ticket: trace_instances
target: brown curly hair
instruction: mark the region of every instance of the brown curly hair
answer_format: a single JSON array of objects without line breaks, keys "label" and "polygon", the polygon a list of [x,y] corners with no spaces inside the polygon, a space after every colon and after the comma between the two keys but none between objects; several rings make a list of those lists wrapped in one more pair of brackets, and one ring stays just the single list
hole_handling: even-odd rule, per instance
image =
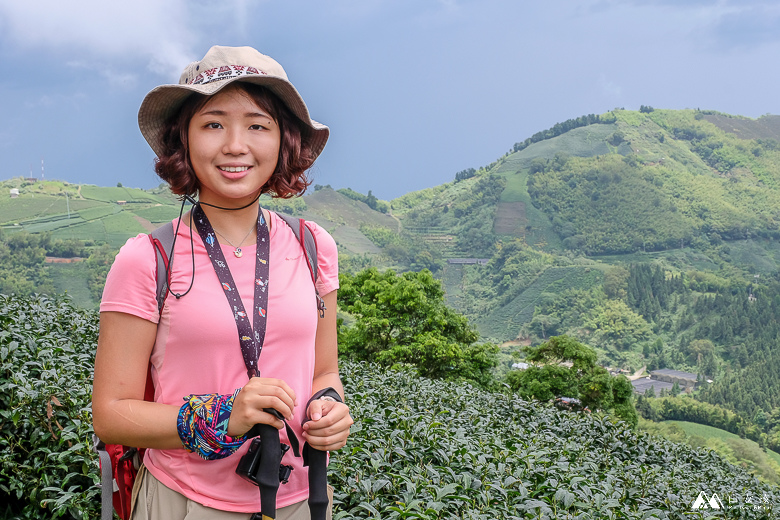
[{"label": "brown curly hair", "polygon": [[[281,139],[278,159],[276,168],[268,182],[262,187],[261,193],[271,193],[274,197],[287,198],[303,194],[311,182],[306,178],[305,173],[314,163],[315,156],[307,138],[306,128],[278,97],[265,87],[243,82],[237,82],[226,88],[237,88],[246,93],[259,107],[268,112],[279,126]],[[168,183],[173,193],[182,196],[195,194],[199,191],[200,183],[193,169],[189,156],[188,133],[190,120],[209,100],[210,96],[193,93],[184,102],[179,110],[166,121],[162,134],[163,154],[155,160],[155,171],[161,179]]]}]

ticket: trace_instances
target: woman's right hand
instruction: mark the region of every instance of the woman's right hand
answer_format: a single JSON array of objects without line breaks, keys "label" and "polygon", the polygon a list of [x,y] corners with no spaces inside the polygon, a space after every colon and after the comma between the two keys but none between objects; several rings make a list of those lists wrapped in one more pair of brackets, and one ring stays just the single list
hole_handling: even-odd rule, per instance
[{"label": "woman's right hand", "polygon": [[235,397],[227,430],[227,434],[232,437],[237,437],[246,434],[254,425],[259,423],[268,424],[280,430],[284,427],[284,422],[264,409],[273,409],[277,411],[288,420],[292,420],[297,400],[294,392],[285,381],[278,379],[253,377],[241,390]]}]

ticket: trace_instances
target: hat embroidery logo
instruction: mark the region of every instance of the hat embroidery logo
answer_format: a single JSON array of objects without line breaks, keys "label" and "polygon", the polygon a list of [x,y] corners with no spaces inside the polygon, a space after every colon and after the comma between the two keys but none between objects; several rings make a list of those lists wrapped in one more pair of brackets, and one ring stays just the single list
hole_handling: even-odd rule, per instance
[{"label": "hat embroidery logo", "polygon": [[191,84],[196,85],[201,85],[209,83],[213,81],[218,81],[253,74],[268,75],[264,72],[253,67],[244,65],[226,65],[218,68],[213,68],[205,71],[197,75]]}]

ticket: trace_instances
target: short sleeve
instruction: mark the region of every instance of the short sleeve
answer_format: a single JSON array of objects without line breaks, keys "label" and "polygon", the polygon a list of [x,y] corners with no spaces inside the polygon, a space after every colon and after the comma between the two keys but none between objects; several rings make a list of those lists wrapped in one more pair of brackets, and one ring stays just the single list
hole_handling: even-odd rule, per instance
[{"label": "short sleeve", "polygon": [[338,250],[334,239],[330,234],[314,222],[308,220],[306,224],[311,229],[316,241],[317,251],[318,277],[316,283],[316,287],[320,295],[325,295],[339,288],[338,273]]},{"label": "short sleeve", "polygon": [[134,238],[130,238],[120,250],[108,274],[100,306],[100,312],[110,311],[130,314],[155,323],[159,322],[159,315],[156,298],[156,258],[154,249],[148,235],[140,234]]}]

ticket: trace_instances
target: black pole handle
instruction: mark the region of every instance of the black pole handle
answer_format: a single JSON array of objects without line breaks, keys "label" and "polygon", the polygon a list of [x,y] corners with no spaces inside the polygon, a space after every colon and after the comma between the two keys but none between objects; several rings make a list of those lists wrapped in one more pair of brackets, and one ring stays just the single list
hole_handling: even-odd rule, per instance
[{"label": "black pole handle", "polygon": [[278,489],[280,485],[279,474],[279,469],[283,454],[280,441],[279,431],[271,425],[265,424],[257,425],[261,442],[262,463],[259,469],[258,476],[258,482],[261,498],[261,512],[263,516],[272,519],[276,518],[276,498]]},{"label": "black pole handle", "polygon": [[315,449],[306,444],[304,449],[308,451],[308,471],[309,493],[308,503],[310,511],[311,520],[325,520],[329,502],[327,491],[327,452]]}]

